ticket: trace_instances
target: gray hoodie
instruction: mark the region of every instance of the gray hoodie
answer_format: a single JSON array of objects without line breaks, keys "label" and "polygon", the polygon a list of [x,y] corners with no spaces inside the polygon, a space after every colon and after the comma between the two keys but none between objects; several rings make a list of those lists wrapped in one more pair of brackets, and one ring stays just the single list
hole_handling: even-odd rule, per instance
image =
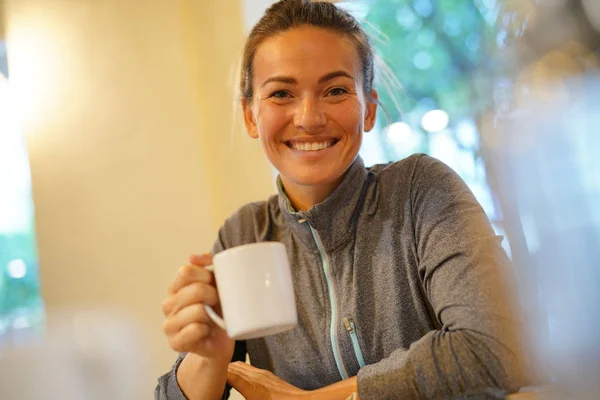
[{"label": "gray hoodie", "polygon": [[[358,390],[361,400],[388,399],[493,398],[518,389],[523,383],[518,319],[512,292],[511,265],[483,210],[463,181],[446,164],[425,155],[415,155],[396,163],[365,168],[360,157],[351,165],[341,184],[326,200],[307,211],[294,211],[280,184],[280,193],[263,202],[249,203],[228,219],[220,230],[214,253],[242,244],[265,241],[280,241],[286,245],[293,271],[299,326],[292,331],[237,344],[234,358],[243,360],[247,349],[252,365],[270,371],[295,386],[309,391],[358,375]],[[154,396],[159,399],[185,399],[175,376],[182,354],[170,372],[161,377]]]}]

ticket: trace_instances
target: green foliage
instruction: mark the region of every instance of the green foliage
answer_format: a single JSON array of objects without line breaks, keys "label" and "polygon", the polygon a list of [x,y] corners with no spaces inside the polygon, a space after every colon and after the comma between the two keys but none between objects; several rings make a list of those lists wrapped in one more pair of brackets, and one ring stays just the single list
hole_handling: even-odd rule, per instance
[{"label": "green foliage", "polygon": [[[12,234],[0,234],[0,319],[6,317],[16,310],[31,307],[38,307],[41,302],[38,271],[38,261],[35,235],[32,228],[29,232]],[[8,272],[8,266],[9,262],[21,259],[27,266],[27,274],[22,278],[15,279],[10,276]]]},{"label": "green foliage", "polygon": [[[493,7],[495,1],[461,0],[374,0],[363,2],[368,6],[364,26],[371,37],[377,52],[403,86],[403,90],[385,87],[380,79],[376,84],[382,103],[386,106],[391,122],[404,121],[423,136],[421,151],[426,151],[427,133],[422,130],[419,123],[423,113],[435,108],[444,109],[450,116],[450,130],[457,121],[467,117],[476,118],[486,106],[479,95],[481,88],[475,86],[476,78],[486,66],[486,49],[495,42],[495,26],[484,17],[492,11],[483,4]],[[401,110],[397,109],[390,94],[390,89],[399,102]],[[384,114],[380,113],[380,126],[388,125]]]}]

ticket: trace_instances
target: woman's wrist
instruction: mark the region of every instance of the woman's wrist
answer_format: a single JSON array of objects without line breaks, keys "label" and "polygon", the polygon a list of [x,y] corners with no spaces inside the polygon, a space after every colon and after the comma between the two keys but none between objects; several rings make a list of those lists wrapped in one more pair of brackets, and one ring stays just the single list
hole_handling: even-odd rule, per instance
[{"label": "woman's wrist", "polygon": [[[230,359],[222,358],[206,358],[193,353],[188,353],[177,370],[176,377],[179,386],[184,393],[189,399],[210,398],[216,399],[221,398],[225,385],[227,373],[227,369]],[[203,392],[205,396],[201,396]]]},{"label": "woman's wrist", "polygon": [[307,391],[304,397],[308,400],[360,400],[357,392],[352,392],[348,394],[344,393],[324,392],[316,390],[314,391]]},{"label": "woman's wrist", "polygon": [[306,392],[306,400],[359,400],[358,394],[357,381],[357,377],[353,377],[323,388]]},{"label": "woman's wrist", "polygon": [[226,369],[228,365],[231,361],[232,356],[218,357],[220,356],[214,357],[206,357],[198,355],[194,353],[188,353],[193,357],[198,359],[198,362],[204,366],[211,367],[220,368],[224,368]]}]

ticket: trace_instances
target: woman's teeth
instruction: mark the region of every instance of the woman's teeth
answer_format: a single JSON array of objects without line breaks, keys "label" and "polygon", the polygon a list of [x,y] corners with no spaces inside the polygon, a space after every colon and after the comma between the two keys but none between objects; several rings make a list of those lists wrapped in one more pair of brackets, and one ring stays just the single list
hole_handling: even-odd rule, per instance
[{"label": "woman's teeth", "polygon": [[291,145],[294,149],[302,151],[316,151],[324,149],[332,146],[335,142],[335,140],[330,140],[321,142],[303,143],[292,143]]}]

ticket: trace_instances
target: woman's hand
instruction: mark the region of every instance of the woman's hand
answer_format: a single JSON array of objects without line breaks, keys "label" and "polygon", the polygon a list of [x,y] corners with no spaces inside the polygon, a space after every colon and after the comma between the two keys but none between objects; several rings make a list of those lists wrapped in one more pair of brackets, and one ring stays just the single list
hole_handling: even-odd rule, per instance
[{"label": "woman's hand", "polygon": [[170,347],[177,352],[189,352],[208,359],[221,359],[230,361],[233,354],[235,341],[227,336],[226,332],[215,325],[205,311],[203,304],[211,305],[220,313],[220,306],[213,274],[203,268],[212,264],[212,254],[190,256],[190,264],[180,268],[174,280],[169,287],[167,297],[163,303],[162,309],[166,319],[163,324],[163,330],[169,341]]},{"label": "woman's hand", "polygon": [[246,400],[283,400],[305,398],[311,393],[291,385],[268,371],[259,369],[242,362],[229,363],[227,378],[227,382],[234,388],[243,395]]}]

